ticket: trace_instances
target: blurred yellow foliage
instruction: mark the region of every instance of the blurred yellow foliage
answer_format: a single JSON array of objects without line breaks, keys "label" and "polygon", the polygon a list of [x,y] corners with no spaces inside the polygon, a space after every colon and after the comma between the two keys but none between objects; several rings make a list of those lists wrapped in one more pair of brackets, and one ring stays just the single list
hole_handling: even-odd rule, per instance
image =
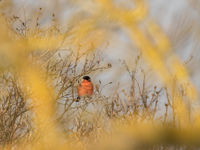
[{"label": "blurred yellow foliage", "polygon": [[[127,29],[129,34],[129,37],[132,41],[142,53],[146,62],[150,64],[153,69],[158,75],[163,82],[165,87],[173,91],[174,86],[173,82],[175,77],[178,84],[187,83],[186,92],[186,96],[189,100],[193,100],[197,99],[197,93],[195,88],[190,81],[188,73],[185,67],[174,53],[170,45],[170,42],[160,28],[148,15],[148,8],[146,2],[143,0],[134,0],[135,8],[129,10],[115,6],[113,1],[109,0],[96,0],[95,2],[99,9],[96,16],[94,16],[77,24],[71,31],[65,34],[41,36],[33,34],[29,34],[28,36],[24,37],[17,36],[6,23],[4,17],[0,17],[0,30],[1,28],[0,37],[0,55],[5,56],[8,63],[15,67],[23,81],[25,87],[29,87],[31,92],[31,96],[34,105],[35,127],[41,135],[42,137],[38,144],[37,142],[31,144],[31,148],[26,149],[66,149],[66,143],[63,135],[58,131],[54,121],[54,104],[55,106],[54,97],[54,89],[45,83],[43,75],[44,75],[39,66],[35,66],[30,64],[27,58],[28,57],[28,53],[34,50],[54,50],[66,46],[70,43],[70,46],[79,47],[81,44],[85,50],[93,50],[101,46],[103,42],[105,42],[106,30],[96,28],[96,24],[102,17],[120,24],[121,27]],[[187,109],[182,98],[176,94],[173,99],[177,115],[183,123],[189,123],[189,119]],[[136,131],[143,135],[146,139],[150,139],[154,133],[149,123],[147,123],[144,128],[140,124],[138,128],[128,124],[127,128],[123,127],[129,135],[134,135]],[[141,22],[145,26],[146,30],[153,38],[154,42],[149,39],[140,27]],[[199,122],[199,116],[198,118],[197,122]]]}]

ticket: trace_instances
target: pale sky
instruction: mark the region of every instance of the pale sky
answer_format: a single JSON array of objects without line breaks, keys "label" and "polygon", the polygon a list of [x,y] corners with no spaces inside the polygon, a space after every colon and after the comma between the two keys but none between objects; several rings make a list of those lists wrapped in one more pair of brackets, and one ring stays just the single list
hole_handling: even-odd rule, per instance
[{"label": "pale sky", "polygon": [[[150,12],[150,16],[159,24],[160,24],[166,34],[173,37],[173,33],[170,33],[172,27],[179,23],[179,20],[174,19],[174,17],[179,15],[184,17],[184,13],[188,13],[184,10],[189,9],[193,9],[188,5],[190,0],[146,0],[149,4]],[[105,73],[103,79],[110,80],[114,80],[114,75],[118,74],[115,80],[119,80],[121,73],[123,80],[123,73],[119,66],[119,59],[126,59],[130,64],[136,56],[132,43],[128,37],[122,31],[118,31],[112,35],[110,40],[110,44],[105,51],[105,56],[114,63],[113,66],[113,70],[108,73]],[[76,11],[76,7],[74,7],[73,3],[66,3],[66,0],[27,0],[13,0],[15,3],[17,12],[23,14],[25,10],[27,13],[30,12],[30,6],[36,9],[40,7],[44,8],[45,12],[47,15],[55,11],[55,7],[58,7],[63,10],[61,20],[64,24],[70,16],[72,11]],[[194,47],[199,47],[194,44],[192,37],[193,33],[187,35],[188,39],[180,44],[176,50],[177,55],[184,61],[188,59]],[[200,71],[193,73],[192,78],[196,86],[200,89],[200,81],[199,77],[200,75]],[[200,57],[197,50],[195,51],[194,66],[198,67]],[[179,33],[179,28],[176,28],[177,32]]]}]

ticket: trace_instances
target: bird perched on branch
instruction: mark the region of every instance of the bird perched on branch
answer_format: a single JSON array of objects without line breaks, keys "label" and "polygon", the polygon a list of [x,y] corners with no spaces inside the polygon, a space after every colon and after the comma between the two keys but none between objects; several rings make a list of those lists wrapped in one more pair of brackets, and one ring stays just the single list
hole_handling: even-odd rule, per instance
[{"label": "bird perched on branch", "polygon": [[93,94],[93,85],[91,81],[91,78],[88,76],[84,76],[82,79],[82,81],[78,87],[77,88],[78,95],[77,99],[77,103],[79,101],[81,97],[90,96]]}]

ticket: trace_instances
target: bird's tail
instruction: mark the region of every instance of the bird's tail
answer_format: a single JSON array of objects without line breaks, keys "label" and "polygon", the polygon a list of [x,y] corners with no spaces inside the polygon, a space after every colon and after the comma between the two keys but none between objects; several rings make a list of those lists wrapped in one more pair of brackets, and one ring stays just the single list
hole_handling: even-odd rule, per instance
[{"label": "bird's tail", "polygon": [[76,102],[79,102],[80,100],[80,96],[78,96],[76,100]]}]

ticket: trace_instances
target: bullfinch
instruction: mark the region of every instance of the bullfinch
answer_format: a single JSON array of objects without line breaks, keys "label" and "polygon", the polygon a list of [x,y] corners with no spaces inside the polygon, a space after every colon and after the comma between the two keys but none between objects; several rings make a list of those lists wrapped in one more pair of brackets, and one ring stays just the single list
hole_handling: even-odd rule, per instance
[{"label": "bullfinch", "polygon": [[91,81],[91,78],[88,76],[83,76],[82,80],[78,87],[77,88],[78,95],[77,99],[77,103],[79,101],[81,97],[90,96],[93,94],[93,85]]}]

